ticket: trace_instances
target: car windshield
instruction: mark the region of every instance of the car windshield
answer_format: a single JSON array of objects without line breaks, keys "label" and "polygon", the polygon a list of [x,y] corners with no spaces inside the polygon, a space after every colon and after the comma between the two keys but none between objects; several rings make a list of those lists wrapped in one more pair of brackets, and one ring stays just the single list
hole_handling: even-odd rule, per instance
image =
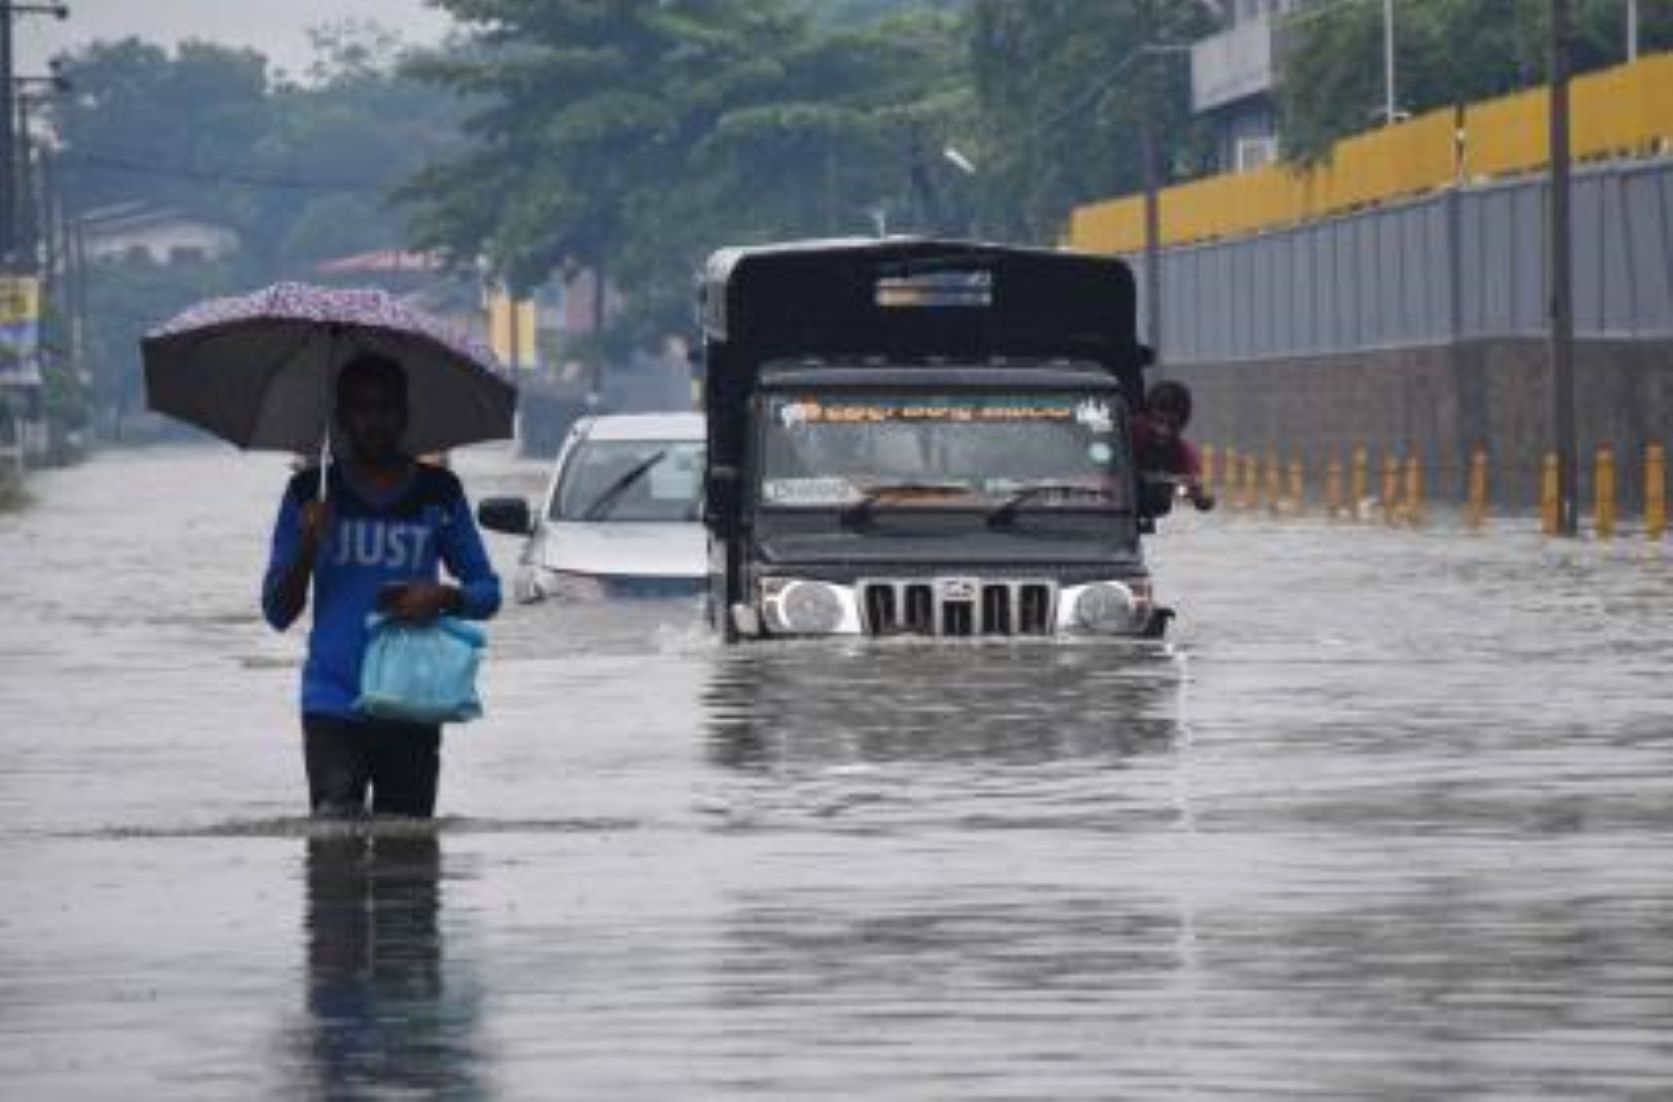
[{"label": "car windshield", "polygon": [[568,455],[549,514],[550,519],[568,521],[686,522],[698,519],[704,448],[700,441],[678,440],[582,440]]},{"label": "car windshield", "polygon": [[1125,507],[1127,494],[1125,421],[1119,399],[1105,393],[862,394],[845,392],[840,395],[785,394],[771,397],[763,454],[761,494],[766,505],[785,508],[926,506],[987,507],[1019,499],[1025,508],[1106,509]]}]

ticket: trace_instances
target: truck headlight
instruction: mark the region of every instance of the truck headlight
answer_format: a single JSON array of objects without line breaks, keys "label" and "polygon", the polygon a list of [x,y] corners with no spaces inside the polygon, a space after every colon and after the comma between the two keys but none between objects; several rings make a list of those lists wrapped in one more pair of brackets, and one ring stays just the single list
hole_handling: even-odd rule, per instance
[{"label": "truck headlight", "polygon": [[1131,632],[1139,629],[1141,616],[1138,601],[1132,589],[1120,582],[1099,582],[1080,587],[1073,605],[1074,625],[1085,631],[1101,634],[1114,634]]},{"label": "truck headlight", "polygon": [[826,582],[773,578],[762,580],[762,606],[768,630],[778,634],[821,635],[858,631],[858,615],[852,591]]}]

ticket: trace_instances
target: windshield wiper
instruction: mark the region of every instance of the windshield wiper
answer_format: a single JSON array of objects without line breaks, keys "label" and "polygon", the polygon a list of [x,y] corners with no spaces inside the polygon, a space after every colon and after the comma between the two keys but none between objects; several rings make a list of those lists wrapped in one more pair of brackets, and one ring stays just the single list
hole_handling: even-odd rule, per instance
[{"label": "windshield wiper", "polygon": [[877,503],[882,500],[896,495],[911,496],[933,496],[938,497],[968,495],[973,491],[963,482],[913,482],[881,485],[865,490],[859,499],[845,507],[839,515],[840,522],[846,525],[858,524],[869,519]]},{"label": "windshield wiper", "polygon": [[1016,515],[1021,507],[1041,497],[1054,496],[1071,496],[1094,497],[1107,500],[1115,496],[1111,489],[1072,483],[1038,483],[1018,489],[987,515],[987,524],[991,527],[1005,527],[1014,523]]},{"label": "windshield wiper", "polygon": [[668,453],[666,448],[652,454],[626,471],[610,484],[587,506],[582,515],[584,520],[593,521],[604,519],[624,492],[636,483],[652,468],[662,461]]}]

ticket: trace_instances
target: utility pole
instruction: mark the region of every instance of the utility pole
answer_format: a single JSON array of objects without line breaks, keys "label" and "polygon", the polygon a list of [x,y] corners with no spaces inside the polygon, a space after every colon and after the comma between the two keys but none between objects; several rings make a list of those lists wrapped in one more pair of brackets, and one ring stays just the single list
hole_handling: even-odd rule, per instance
[{"label": "utility pole", "polygon": [[25,80],[14,76],[12,95],[15,109],[14,214],[14,230],[13,243],[21,270],[33,272],[39,267],[42,224],[42,213],[31,133],[31,95],[25,87]]},{"label": "utility pole", "polygon": [[1160,269],[1159,172],[1154,121],[1147,110],[1141,124],[1141,154],[1143,177],[1145,335],[1153,355],[1153,363],[1160,367],[1162,360]]},{"label": "utility pole", "polygon": [[1574,344],[1572,298],[1572,248],[1570,206],[1570,122],[1569,83],[1572,37],[1572,0],[1550,0],[1549,91],[1549,297],[1551,420],[1558,465],[1558,534],[1574,537],[1578,532],[1577,488],[1578,470],[1573,362]]},{"label": "utility pole", "polygon": [[[1143,180],[1145,334],[1159,372],[1162,362],[1162,311],[1159,194],[1161,183],[1160,151],[1156,123],[1165,101],[1162,76],[1158,67],[1147,66],[1140,74],[1141,92],[1138,98],[1141,105],[1140,139]],[[1124,66],[1132,60],[1190,53],[1190,45],[1174,43],[1147,43],[1138,47],[1117,67]]]},{"label": "utility pole", "polygon": [[1627,0],[1627,59],[1629,63],[1637,60],[1639,55],[1639,17],[1638,0]]},{"label": "utility pole", "polygon": [[18,137],[16,120],[13,43],[14,4],[10,0],[0,0],[0,269],[15,270],[18,260]]},{"label": "utility pole", "polygon": [[19,128],[17,124],[17,88],[14,79],[13,19],[19,14],[46,14],[62,20],[68,17],[68,7],[62,2],[29,2],[25,0],[0,0],[0,269],[16,271],[20,266],[31,267],[19,253],[18,217],[19,201]]},{"label": "utility pole", "polygon": [[1394,0],[1383,0],[1385,101],[1384,113],[1385,125],[1393,125],[1397,118],[1396,63],[1396,44]]},{"label": "utility pole", "polygon": [[46,170],[49,148],[44,142],[38,146],[33,140],[30,109],[47,104],[53,96],[70,91],[70,83],[58,71],[58,63],[54,60],[50,76],[14,76],[11,81],[12,95],[16,110],[14,135],[16,152],[14,173],[13,242],[20,270],[31,272],[41,265],[49,275],[54,269],[52,258],[40,256],[43,246],[50,248],[52,185]]}]

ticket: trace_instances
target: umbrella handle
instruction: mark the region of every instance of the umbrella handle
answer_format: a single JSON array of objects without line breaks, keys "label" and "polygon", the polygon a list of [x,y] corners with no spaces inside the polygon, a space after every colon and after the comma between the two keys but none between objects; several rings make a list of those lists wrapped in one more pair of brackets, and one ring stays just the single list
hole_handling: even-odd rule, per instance
[{"label": "umbrella handle", "polygon": [[327,327],[328,338],[325,351],[327,370],[321,373],[324,402],[322,406],[327,412],[326,422],[320,443],[318,500],[323,504],[327,499],[327,469],[331,454],[332,425],[335,419],[335,379],[340,366],[338,362],[341,327],[332,325]]}]

